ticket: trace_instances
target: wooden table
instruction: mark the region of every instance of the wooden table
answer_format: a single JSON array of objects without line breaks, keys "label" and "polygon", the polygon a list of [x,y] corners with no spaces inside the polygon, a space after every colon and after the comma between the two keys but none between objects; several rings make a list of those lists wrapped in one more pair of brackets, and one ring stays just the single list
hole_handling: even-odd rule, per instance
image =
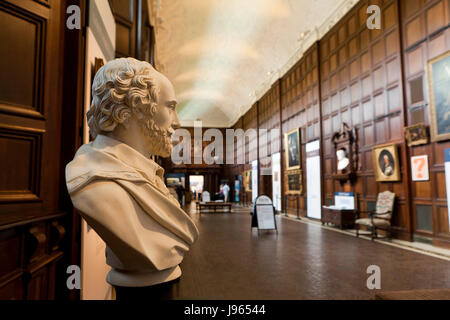
[{"label": "wooden table", "polygon": [[336,209],[332,209],[322,208],[322,216],[321,220],[323,225],[326,223],[330,223],[334,224],[338,226],[342,229],[349,228],[354,228],[354,222],[356,218],[356,211],[354,210]]},{"label": "wooden table", "polygon": [[231,213],[231,208],[232,204],[231,203],[221,202],[207,202],[201,203],[203,202],[197,202],[196,204],[198,212],[201,213],[203,209],[204,210],[208,210],[213,209],[215,213],[216,211],[217,213],[217,208],[222,209],[227,209],[227,212]]}]

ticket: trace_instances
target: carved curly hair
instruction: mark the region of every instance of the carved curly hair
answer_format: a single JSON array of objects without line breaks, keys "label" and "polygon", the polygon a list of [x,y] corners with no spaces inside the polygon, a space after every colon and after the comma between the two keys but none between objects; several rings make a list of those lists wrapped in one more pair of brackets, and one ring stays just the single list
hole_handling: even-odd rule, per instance
[{"label": "carved curly hair", "polygon": [[99,134],[103,132],[111,132],[120,124],[130,117],[134,110],[137,108],[145,114],[151,116],[156,112],[159,91],[159,87],[155,81],[155,76],[157,72],[149,63],[131,58],[118,58],[107,63],[99,69],[95,76],[92,87],[92,102],[89,110],[87,113],[87,120],[91,136],[94,138]]}]

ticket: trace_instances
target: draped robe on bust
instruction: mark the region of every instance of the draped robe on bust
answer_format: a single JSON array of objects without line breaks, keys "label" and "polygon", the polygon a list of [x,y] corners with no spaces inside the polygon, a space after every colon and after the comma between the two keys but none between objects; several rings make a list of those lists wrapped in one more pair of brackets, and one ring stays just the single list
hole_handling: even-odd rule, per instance
[{"label": "draped robe on bust", "polygon": [[198,231],[193,221],[180,207],[179,203],[170,193],[163,181],[164,170],[157,164],[126,144],[103,135],[98,135],[94,141],[80,147],[74,158],[66,167],[66,181],[68,190],[74,206],[91,227],[95,230],[106,243],[106,261],[112,268],[107,277],[108,283],[119,286],[148,286],[176,279],[181,275],[180,264],[185,253],[198,237]]}]

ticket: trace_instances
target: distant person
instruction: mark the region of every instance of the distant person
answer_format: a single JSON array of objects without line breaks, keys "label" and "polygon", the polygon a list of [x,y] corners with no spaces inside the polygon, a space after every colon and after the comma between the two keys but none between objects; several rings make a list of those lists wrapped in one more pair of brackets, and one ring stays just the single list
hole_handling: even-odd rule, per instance
[{"label": "distant person", "polygon": [[224,201],[227,202],[228,202],[228,197],[230,189],[230,188],[226,182],[222,189],[224,197]]},{"label": "distant person", "polygon": [[185,190],[183,186],[179,183],[180,184],[177,184],[175,191],[176,191],[178,198],[178,200],[181,206],[182,206],[183,195]]}]

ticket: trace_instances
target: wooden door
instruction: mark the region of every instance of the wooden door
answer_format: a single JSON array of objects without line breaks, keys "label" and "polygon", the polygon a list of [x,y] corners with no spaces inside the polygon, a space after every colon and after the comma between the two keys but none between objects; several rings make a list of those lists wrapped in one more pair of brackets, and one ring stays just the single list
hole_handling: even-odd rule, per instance
[{"label": "wooden door", "polygon": [[67,216],[63,209],[69,206],[62,200],[67,198],[64,180],[64,165],[61,152],[62,140],[62,119],[63,107],[62,102],[65,22],[64,18],[66,1],[52,0],[12,0],[0,2],[0,166],[0,299],[53,299],[57,293],[57,282],[66,281],[64,271],[67,266],[62,265],[64,251],[63,241],[67,227],[64,220]]}]

